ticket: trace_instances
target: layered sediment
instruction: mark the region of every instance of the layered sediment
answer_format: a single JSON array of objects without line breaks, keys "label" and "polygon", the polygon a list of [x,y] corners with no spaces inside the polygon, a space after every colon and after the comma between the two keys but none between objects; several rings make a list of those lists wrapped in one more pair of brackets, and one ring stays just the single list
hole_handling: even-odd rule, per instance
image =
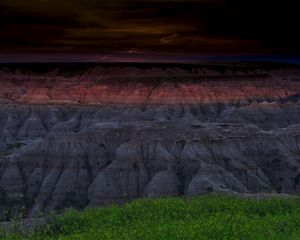
[{"label": "layered sediment", "polygon": [[47,67],[47,71],[36,71],[27,66],[3,66],[0,71],[0,213],[2,219],[7,219],[24,209],[24,215],[33,217],[45,212],[71,207],[82,208],[88,206],[128,201],[139,197],[192,196],[209,192],[227,192],[250,193],[273,192],[298,194],[300,190],[300,104],[299,100],[300,78],[300,68],[292,65],[244,64],[227,65],[135,65],[94,65],[71,71],[62,70],[60,65]]}]

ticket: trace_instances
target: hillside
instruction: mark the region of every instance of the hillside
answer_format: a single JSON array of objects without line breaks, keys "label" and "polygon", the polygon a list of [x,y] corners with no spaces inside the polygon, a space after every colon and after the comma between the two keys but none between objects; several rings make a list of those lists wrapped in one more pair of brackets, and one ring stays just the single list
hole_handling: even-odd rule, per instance
[{"label": "hillside", "polygon": [[101,206],[112,203],[123,203],[140,197],[183,196],[194,196],[210,192],[258,193],[269,192],[299,194],[300,188],[300,97],[300,67],[293,65],[260,63],[210,64],[117,64],[51,64],[47,65],[31,64],[5,64],[0,67],[0,219],[8,220],[21,212],[28,218],[70,207],[81,209],[90,206]]}]

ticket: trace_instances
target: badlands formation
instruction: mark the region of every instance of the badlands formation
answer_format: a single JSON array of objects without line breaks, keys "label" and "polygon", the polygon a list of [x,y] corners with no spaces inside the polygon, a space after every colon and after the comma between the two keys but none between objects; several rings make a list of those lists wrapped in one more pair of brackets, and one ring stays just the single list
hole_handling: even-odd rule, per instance
[{"label": "badlands formation", "polygon": [[22,211],[26,217],[35,217],[42,213],[60,210],[67,207],[83,208],[87,206],[99,206],[116,202],[120,203],[141,197],[194,196],[210,192],[263,193],[277,193],[300,194],[300,70],[299,66],[273,63],[197,64],[75,64],[0,64],[0,218],[6,220]]}]

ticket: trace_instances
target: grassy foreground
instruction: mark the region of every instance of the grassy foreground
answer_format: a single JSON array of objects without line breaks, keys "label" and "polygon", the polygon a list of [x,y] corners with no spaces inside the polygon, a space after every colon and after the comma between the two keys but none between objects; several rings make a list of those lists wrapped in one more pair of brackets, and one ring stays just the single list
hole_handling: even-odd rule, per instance
[{"label": "grassy foreground", "polygon": [[59,239],[63,240],[76,239],[89,240],[106,239],[127,240],[141,239],[145,240],[150,239],[168,239],[172,240],[183,239],[205,239],[209,240],[228,239],[232,240],[237,239],[245,240],[252,239],[258,240],[262,239],[279,240],[285,240],[300,239],[300,200],[297,198],[284,198],[280,197],[260,200],[243,199],[236,197],[211,195],[190,199],[175,198],[152,200],[141,199],[122,206],[113,206],[106,208],[90,208],[81,212],[71,209],[67,210],[63,215],[54,217],[50,224],[44,228],[26,235],[11,234],[5,239]]}]

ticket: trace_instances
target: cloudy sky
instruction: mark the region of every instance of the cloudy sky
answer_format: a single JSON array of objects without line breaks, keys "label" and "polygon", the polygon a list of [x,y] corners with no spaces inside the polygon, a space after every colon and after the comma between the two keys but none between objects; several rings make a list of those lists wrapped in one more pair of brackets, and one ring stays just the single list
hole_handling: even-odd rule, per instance
[{"label": "cloudy sky", "polygon": [[300,16],[295,1],[241,0],[139,0],[132,1],[126,0],[0,0],[0,53],[87,53],[107,53],[126,52],[130,54],[145,52],[185,54],[230,53],[300,53],[300,38],[298,33]]}]

